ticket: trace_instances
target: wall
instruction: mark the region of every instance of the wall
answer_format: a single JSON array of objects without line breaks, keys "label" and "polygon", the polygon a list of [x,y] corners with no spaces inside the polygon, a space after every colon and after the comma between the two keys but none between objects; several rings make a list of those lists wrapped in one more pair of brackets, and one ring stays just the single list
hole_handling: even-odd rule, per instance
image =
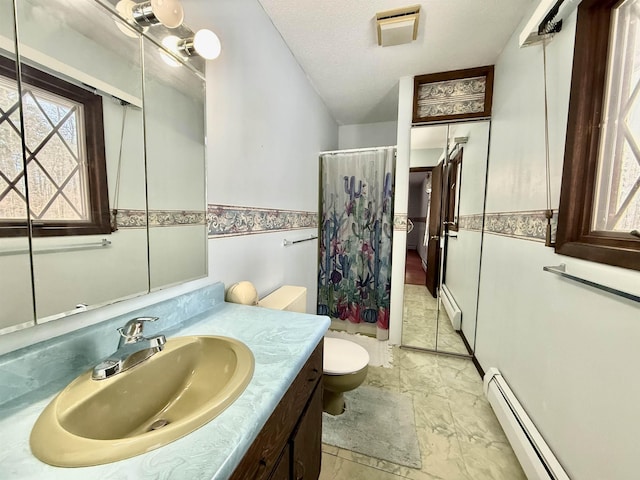
[{"label": "wall", "polygon": [[392,271],[391,298],[389,328],[389,342],[396,345],[401,343],[402,337],[402,330],[405,266],[406,260],[408,203],[409,189],[409,179],[411,148],[411,129],[413,102],[413,77],[407,76],[399,78],[399,94],[397,132],[397,147],[394,208],[394,228],[392,254]]},{"label": "wall", "polygon": [[[315,313],[317,276],[317,240],[286,247],[281,246],[283,239],[295,240],[317,233],[315,221],[309,228],[292,231],[297,219],[307,212],[318,213],[318,152],[338,148],[338,127],[257,0],[224,0],[211,2],[183,1],[187,17],[185,22],[194,29],[205,27],[213,29],[220,37],[223,49],[220,58],[207,64],[208,204],[252,207],[244,212],[216,216],[223,221],[233,214],[236,224],[248,221],[254,224],[265,219],[264,228],[247,227],[238,232],[230,222],[227,230],[209,236],[209,275],[212,280],[221,280],[227,285],[242,280],[252,280],[262,298],[282,284],[304,285],[308,288],[307,310]],[[255,213],[258,208],[267,209],[263,216]],[[224,234],[241,233],[230,237]]]},{"label": "wall", "polygon": [[348,149],[387,146],[396,145],[396,138],[397,122],[391,121],[389,122],[384,122],[365,124],[344,125],[339,127],[339,149]]},{"label": "wall", "polygon": [[444,149],[440,148],[427,148],[423,149],[412,149],[410,155],[410,168],[427,167],[434,167],[443,159]]},{"label": "wall", "polygon": [[[637,478],[638,441],[636,429],[640,391],[637,368],[640,362],[637,340],[640,336],[640,310],[636,304],[557,277],[542,271],[543,266],[565,263],[569,272],[638,294],[640,286],[640,272],[601,265],[557,255],[537,239],[493,234],[490,230],[484,236],[476,350],[477,357],[484,369],[498,367],[572,478],[586,480],[612,479],[623,480]],[[496,64],[489,166],[487,208],[488,216],[500,212],[518,212],[503,215],[511,222],[526,221],[527,212],[545,209],[544,124],[541,46],[519,50],[515,34],[509,41]],[[574,13],[548,48],[552,206],[557,209],[567,118],[575,22]]]}]

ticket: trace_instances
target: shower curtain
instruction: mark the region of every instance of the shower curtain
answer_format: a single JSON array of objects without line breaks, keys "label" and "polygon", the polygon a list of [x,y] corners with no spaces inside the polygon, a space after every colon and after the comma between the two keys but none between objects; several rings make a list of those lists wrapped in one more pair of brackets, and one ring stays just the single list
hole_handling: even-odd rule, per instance
[{"label": "shower curtain", "polygon": [[395,146],[376,149],[321,154],[321,221],[318,290],[318,314],[330,316],[334,320],[343,322],[348,331],[369,333],[374,324],[377,338],[383,340],[388,339],[391,271],[391,254],[393,223],[393,177],[395,158]]}]

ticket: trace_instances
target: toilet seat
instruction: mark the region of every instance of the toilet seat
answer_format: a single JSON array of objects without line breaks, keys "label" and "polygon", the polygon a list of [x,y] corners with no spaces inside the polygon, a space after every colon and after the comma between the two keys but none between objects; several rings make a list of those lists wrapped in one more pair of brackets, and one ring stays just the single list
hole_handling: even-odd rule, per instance
[{"label": "toilet seat", "polygon": [[360,371],[368,365],[369,359],[369,355],[366,349],[355,343],[347,340],[336,338],[324,337],[324,346],[323,369],[325,374],[332,375],[345,375],[354,373]]}]

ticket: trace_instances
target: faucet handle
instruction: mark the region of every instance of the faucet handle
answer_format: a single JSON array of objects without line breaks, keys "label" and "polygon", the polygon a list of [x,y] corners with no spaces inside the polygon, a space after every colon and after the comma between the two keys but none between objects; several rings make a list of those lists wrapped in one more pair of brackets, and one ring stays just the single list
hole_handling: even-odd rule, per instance
[{"label": "faucet handle", "polygon": [[124,326],[117,329],[123,339],[119,340],[121,344],[135,343],[143,338],[143,334],[144,322],[155,322],[160,317],[137,317],[128,321]]}]

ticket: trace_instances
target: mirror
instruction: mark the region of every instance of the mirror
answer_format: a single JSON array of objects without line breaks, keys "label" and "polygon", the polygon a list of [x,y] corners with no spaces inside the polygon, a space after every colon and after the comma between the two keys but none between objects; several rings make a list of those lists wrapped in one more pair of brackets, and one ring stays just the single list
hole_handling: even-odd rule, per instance
[{"label": "mirror", "polygon": [[25,181],[21,174],[23,170],[23,161],[21,153],[21,124],[19,114],[19,99],[15,61],[15,38],[13,0],[0,0],[0,217],[9,222],[23,225],[22,230],[14,231],[14,236],[0,236],[0,298],[0,334],[10,332],[32,326],[34,322],[30,249],[28,231],[26,227],[27,207],[25,192]]},{"label": "mirror", "polygon": [[435,351],[438,325],[438,307],[437,296],[440,267],[440,250],[439,246],[441,198],[441,169],[434,168],[444,159],[447,142],[448,129],[446,125],[425,127],[413,127],[411,133],[411,144],[409,188],[408,218],[414,228],[407,234],[407,255],[406,259],[403,316],[402,344]]},{"label": "mirror", "polygon": [[462,355],[472,354],[475,344],[476,316],[479,281],[490,121],[474,121],[456,124],[412,127],[411,139],[409,217],[418,227],[408,234],[402,344],[407,346]]},{"label": "mirror", "polygon": [[207,253],[205,147],[205,85],[203,80],[188,68],[175,68],[175,62],[148,40],[144,38],[144,52],[145,74],[144,78],[149,222],[150,287],[152,291],[170,285],[205,276],[207,272]]},{"label": "mirror", "polygon": [[[32,219],[33,270],[37,321],[42,322],[70,311],[148,292],[147,239],[145,228],[129,228],[121,223],[111,232],[109,217],[113,209],[145,211],[144,133],[142,114],[142,77],[140,38],[131,30],[131,36],[123,35],[113,20],[95,22],[106,14],[97,2],[66,3],[43,0],[28,0],[18,4],[19,48],[22,70],[22,90],[29,201]],[[107,183],[106,227],[100,234],[88,234],[72,227],[83,222],[103,206],[93,204],[92,194],[104,187],[105,171]],[[102,114],[94,132],[90,131],[93,113],[88,103],[95,100]],[[89,100],[67,93],[77,89],[82,96],[88,85],[94,92],[86,92]],[[47,234],[59,220],[66,226],[53,234]],[[99,178],[92,176],[91,169],[102,169]]]},{"label": "mirror", "polygon": [[[128,298],[206,275],[205,112],[204,79],[195,69],[178,62],[115,16],[112,4],[87,0],[72,2],[36,0],[17,1],[18,45],[23,119],[20,123],[16,76],[0,94],[1,119],[0,135],[12,137],[11,151],[0,151],[0,256],[3,308],[0,312],[0,334]],[[6,79],[15,68],[13,1],[0,0],[0,53]],[[20,138],[20,124],[24,125],[24,156]],[[4,115],[13,98],[14,116]],[[27,203],[32,221],[27,224]],[[25,162],[27,186],[23,175]]]}]

